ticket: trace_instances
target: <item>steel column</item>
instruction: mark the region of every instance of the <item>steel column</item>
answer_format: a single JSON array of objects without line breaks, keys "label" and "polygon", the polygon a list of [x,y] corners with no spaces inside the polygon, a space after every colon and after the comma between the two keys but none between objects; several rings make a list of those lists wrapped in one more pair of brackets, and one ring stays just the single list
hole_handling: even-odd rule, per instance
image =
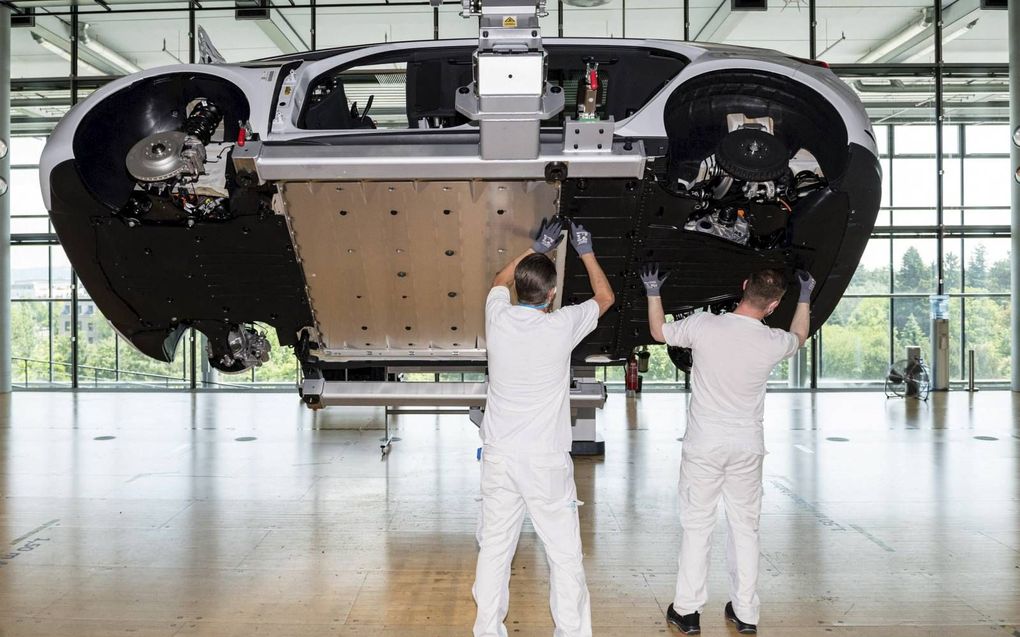
[{"label": "steel column", "polygon": [[1020,126],[1020,2],[1014,1],[1008,4],[1009,41],[1010,129],[1012,137],[1011,148],[1011,168],[1009,177],[1003,174],[1002,178],[1010,179],[1012,184],[1011,211],[1011,288],[1012,295],[1011,344],[1011,386],[1013,391],[1020,391],[1020,308],[1017,301],[1020,296],[1020,180],[1020,172],[1020,148],[1016,132]]},{"label": "steel column", "polygon": [[[79,386],[79,369],[80,361],[79,336],[79,302],[77,273],[72,269],[71,283],[71,387],[76,390]],[[79,22],[78,6],[74,5],[71,9],[70,32],[70,102],[73,107],[78,102],[78,44]]]},{"label": "steel column", "polygon": [[809,0],[809,56],[812,60],[817,58],[817,13],[816,0]]},{"label": "steel column", "polygon": [[[10,210],[11,194],[0,194],[0,393],[7,393],[11,391],[11,359],[10,326],[11,322],[10,257]],[[10,149],[10,105],[11,9],[5,5],[0,5],[0,146]],[[10,183],[10,173],[11,155],[8,149],[0,159],[0,177],[6,185]]]}]

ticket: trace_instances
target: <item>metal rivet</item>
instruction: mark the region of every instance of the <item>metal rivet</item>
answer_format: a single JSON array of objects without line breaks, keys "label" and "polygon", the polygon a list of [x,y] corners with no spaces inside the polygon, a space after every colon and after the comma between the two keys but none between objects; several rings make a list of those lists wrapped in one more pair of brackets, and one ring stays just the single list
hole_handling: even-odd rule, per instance
[{"label": "metal rivet", "polygon": [[407,273],[403,271],[399,272],[398,271],[397,275],[399,278],[403,278],[407,276]]},{"label": "metal rivet", "polygon": [[346,216],[348,213],[348,211],[346,210],[340,210],[339,213],[342,216]]},{"label": "metal rivet", "polygon": [[505,212],[505,210],[503,209],[498,209],[497,212],[498,215],[503,215]]},{"label": "metal rivet", "polygon": [[367,326],[363,326],[360,328],[364,331],[367,331],[368,329],[368,327]]},{"label": "metal rivet", "polygon": [[457,331],[457,326],[451,326],[450,330],[451,329],[453,331]]},{"label": "metal rivet", "polygon": [[444,215],[450,215],[452,211],[448,209],[445,209],[443,212]]},{"label": "metal rivet", "polygon": [[454,256],[455,252],[452,250],[446,250],[445,253],[446,256]]},{"label": "metal rivet", "polygon": [[412,327],[410,326],[405,326],[405,330],[407,331],[411,331],[412,329]]},{"label": "metal rivet", "polygon": [[448,293],[448,297],[451,298],[455,298],[457,295],[457,293],[452,291]]}]

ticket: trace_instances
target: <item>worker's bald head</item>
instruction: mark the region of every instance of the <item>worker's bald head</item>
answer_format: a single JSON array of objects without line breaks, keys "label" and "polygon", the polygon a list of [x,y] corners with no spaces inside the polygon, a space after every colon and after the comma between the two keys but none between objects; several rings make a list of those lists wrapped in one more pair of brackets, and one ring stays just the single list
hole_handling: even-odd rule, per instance
[{"label": "worker's bald head", "polygon": [[542,254],[532,254],[521,260],[515,269],[514,276],[515,287],[519,302],[530,305],[540,305],[546,302],[556,285],[556,271],[554,263],[546,256]]},{"label": "worker's bald head", "polygon": [[774,269],[764,269],[752,273],[747,279],[744,287],[743,302],[747,303],[762,311],[771,311],[774,307],[781,300],[787,289],[787,281],[785,276],[781,271]]}]

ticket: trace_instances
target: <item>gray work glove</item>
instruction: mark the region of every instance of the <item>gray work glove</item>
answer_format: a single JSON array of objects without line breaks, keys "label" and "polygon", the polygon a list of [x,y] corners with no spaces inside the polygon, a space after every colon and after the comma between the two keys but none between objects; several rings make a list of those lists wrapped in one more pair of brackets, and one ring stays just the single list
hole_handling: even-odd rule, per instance
[{"label": "gray work glove", "polygon": [[570,226],[570,242],[579,256],[593,253],[592,237],[591,232],[587,230],[581,225],[571,221]]},{"label": "gray work glove", "polygon": [[666,273],[660,276],[659,271],[659,267],[657,263],[650,263],[643,266],[640,270],[639,275],[646,291],[646,295],[650,297],[654,296],[656,297],[660,296],[662,286],[670,273]]},{"label": "gray work glove", "polygon": [[813,290],[815,288],[816,282],[810,273],[805,270],[800,269],[796,271],[796,276],[800,286],[800,294],[798,303],[810,303]]},{"label": "gray work glove", "polygon": [[550,219],[543,219],[532,247],[533,251],[539,254],[545,254],[553,250],[558,244],[562,238],[561,234],[563,223],[559,216],[555,216]]}]

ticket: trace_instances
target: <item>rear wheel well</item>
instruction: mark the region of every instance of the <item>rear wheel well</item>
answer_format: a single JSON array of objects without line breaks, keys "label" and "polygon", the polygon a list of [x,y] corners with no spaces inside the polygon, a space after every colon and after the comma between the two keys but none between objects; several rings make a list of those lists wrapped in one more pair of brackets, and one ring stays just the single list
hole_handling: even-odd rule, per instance
[{"label": "rear wheel well", "polygon": [[699,162],[715,152],[716,147],[728,131],[726,117],[730,114],[742,114],[752,118],[771,117],[775,125],[775,134],[782,139],[791,153],[803,148],[812,152],[829,181],[837,180],[846,169],[848,136],[842,117],[831,103],[814,90],[787,77],[768,72],[752,70],[729,70],[712,72],[697,76],[679,86],[670,97],[665,108],[664,124],[669,142],[667,157],[671,176],[677,175],[685,163]]}]

